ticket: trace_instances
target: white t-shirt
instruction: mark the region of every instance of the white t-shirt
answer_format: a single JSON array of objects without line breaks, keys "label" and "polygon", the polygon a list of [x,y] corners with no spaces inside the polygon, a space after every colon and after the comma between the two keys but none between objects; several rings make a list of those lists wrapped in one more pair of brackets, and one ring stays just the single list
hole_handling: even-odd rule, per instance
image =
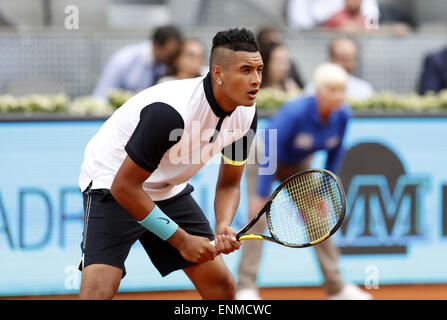
[{"label": "white t-shirt", "polygon": [[149,88],[135,95],[112,114],[88,143],[84,153],[84,158],[79,179],[79,185],[82,192],[92,183],[91,189],[110,189],[114,178],[117,172],[127,155],[138,165],[153,174],[143,183],[143,188],[154,201],[169,199],[183,190],[188,180],[196,173],[215,155],[220,152],[226,162],[236,165],[243,164],[246,160],[256,127],[257,121],[256,105],[249,107],[240,106],[231,112],[224,112],[217,103],[212,93],[209,73],[206,77],[166,82]]}]

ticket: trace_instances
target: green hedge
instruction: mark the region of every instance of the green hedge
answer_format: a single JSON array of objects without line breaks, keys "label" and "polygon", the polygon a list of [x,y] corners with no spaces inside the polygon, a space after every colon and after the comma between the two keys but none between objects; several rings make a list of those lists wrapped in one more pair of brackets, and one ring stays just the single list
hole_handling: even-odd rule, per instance
[{"label": "green hedge", "polygon": [[[405,95],[401,94],[397,94],[389,91],[379,92],[364,100],[358,100],[350,98],[346,99],[354,111],[375,111],[380,110],[399,111],[422,112],[429,112],[443,110],[447,110],[447,90],[443,90],[437,94],[430,92],[424,95],[419,95],[414,93]],[[278,109],[282,104],[288,100],[296,97],[268,89],[262,89],[259,93],[256,102],[259,109],[270,110]]]},{"label": "green hedge", "polygon": [[[12,113],[59,112],[76,115],[86,115],[105,116],[109,115],[135,94],[133,92],[118,90],[114,90],[109,93],[107,100],[103,100],[90,96],[86,96],[78,97],[72,100],[65,94],[47,95],[40,95],[34,94],[21,97],[16,97],[9,95],[0,95],[0,113]],[[443,110],[447,110],[447,90],[444,90],[437,94],[429,93],[424,95],[410,94],[405,95],[393,93],[388,91],[375,93],[370,98],[363,100],[346,99],[354,111],[394,111],[417,112],[437,112]],[[285,102],[289,99],[295,98],[297,95],[290,95],[268,89],[261,89],[256,100],[259,109],[271,111],[277,109]]]}]

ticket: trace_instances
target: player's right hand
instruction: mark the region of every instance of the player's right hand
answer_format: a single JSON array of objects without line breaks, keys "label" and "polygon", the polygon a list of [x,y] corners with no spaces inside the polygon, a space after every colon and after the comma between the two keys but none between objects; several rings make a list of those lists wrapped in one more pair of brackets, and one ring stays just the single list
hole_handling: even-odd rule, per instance
[{"label": "player's right hand", "polygon": [[205,237],[196,236],[187,234],[184,242],[180,245],[178,249],[181,254],[186,260],[197,263],[201,263],[213,260],[218,253],[215,247],[211,244],[209,239]]}]

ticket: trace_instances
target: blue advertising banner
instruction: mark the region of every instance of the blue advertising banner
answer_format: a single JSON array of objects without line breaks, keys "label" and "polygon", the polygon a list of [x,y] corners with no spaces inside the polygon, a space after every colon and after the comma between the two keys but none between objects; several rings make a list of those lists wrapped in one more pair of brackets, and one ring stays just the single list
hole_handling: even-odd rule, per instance
[{"label": "blue advertising banner", "polygon": [[[346,190],[348,209],[346,222],[333,238],[342,253],[339,262],[341,271],[345,280],[374,288],[381,284],[396,283],[422,283],[447,282],[447,166],[447,118],[355,118],[351,121],[345,141],[347,151],[344,163],[339,173]],[[61,121],[15,122],[0,122],[0,296],[43,294],[66,294],[79,292],[81,274],[77,269],[81,256],[80,244],[82,239],[83,217],[82,198],[77,183],[84,147],[101,125],[103,121]],[[323,280],[313,248],[293,249],[265,242],[258,279],[260,286],[291,286],[320,285]],[[120,291],[184,289],[194,288],[181,270],[163,278],[153,266],[140,244],[136,242],[126,262],[127,276],[122,280]],[[217,161],[211,161],[190,182],[195,188],[193,195],[214,226],[213,210],[214,192],[218,169]],[[234,229],[240,228],[246,221],[247,197],[243,191],[241,201],[234,223]],[[240,251],[223,257],[231,270],[236,275]],[[314,167],[321,167],[325,160],[325,154],[317,154],[314,160]],[[261,118],[259,128],[265,127],[266,120]]]}]

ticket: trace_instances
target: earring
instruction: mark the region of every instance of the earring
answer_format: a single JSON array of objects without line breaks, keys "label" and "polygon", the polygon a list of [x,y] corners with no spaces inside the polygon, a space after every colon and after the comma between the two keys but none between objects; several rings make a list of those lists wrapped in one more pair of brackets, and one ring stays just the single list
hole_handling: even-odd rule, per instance
[{"label": "earring", "polygon": [[223,81],[219,80],[216,82],[220,85],[223,83],[221,82]]}]

